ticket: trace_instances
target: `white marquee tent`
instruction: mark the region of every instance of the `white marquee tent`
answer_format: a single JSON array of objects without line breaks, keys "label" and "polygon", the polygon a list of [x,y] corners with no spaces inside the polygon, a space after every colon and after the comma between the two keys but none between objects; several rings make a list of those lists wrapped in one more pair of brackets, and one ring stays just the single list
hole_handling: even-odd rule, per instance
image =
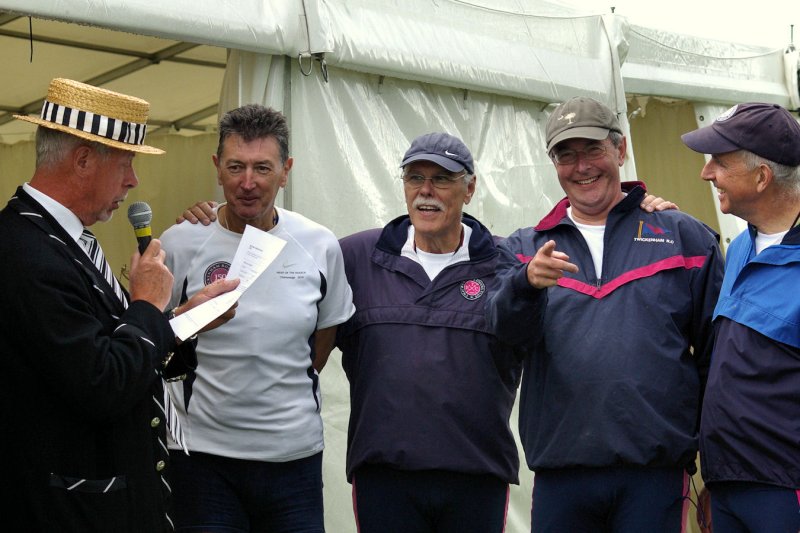
[{"label": "white marquee tent", "polygon": [[[626,180],[644,176],[653,192],[671,198],[731,239],[742,225],[735,218],[718,214],[710,188],[696,177],[704,160],[680,145],[679,134],[709,122],[731,104],[744,101],[767,101],[798,109],[797,52],[713,42],[631,25],[618,14],[588,15],[554,2],[511,0],[247,0],[223,3],[206,0],[59,0],[0,0],[0,55],[6,75],[0,91],[0,192],[6,197],[33,172],[32,128],[9,117],[15,113],[37,113],[51,77],[71,77],[149,99],[156,129],[147,141],[169,151],[160,158],[137,157],[137,170],[144,183],[130,197],[147,201],[154,207],[156,232],[165,229],[187,204],[219,196],[209,155],[216,147],[214,128],[217,113],[253,101],[282,109],[291,122],[294,168],[281,203],[330,227],[339,236],[382,224],[405,211],[396,166],[413,136],[442,129],[461,137],[472,150],[477,163],[478,191],[468,210],[500,236],[537,221],[562,194],[544,149],[543,127],[554,103],[575,95],[592,95],[618,112],[633,148],[623,171]],[[336,355],[322,374],[326,431],[325,474],[326,522],[330,532],[354,531],[349,490],[344,477],[344,451],[349,405],[347,384]],[[119,216],[98,231],[114,269],[122,272],[134,246],[126,220]],[[521,486],[513,487],[508,532],[528,530],[532,477],[522,460]]]}]

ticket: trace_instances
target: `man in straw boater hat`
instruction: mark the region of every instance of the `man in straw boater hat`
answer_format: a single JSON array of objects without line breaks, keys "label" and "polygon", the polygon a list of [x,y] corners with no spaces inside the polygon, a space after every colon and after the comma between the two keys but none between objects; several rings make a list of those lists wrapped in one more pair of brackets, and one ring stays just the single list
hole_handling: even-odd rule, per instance
[{"label": "man in straw boater hat", "polygon": [[[143,144],[149,107],[146,101],[66,79],[53,79],[40,117],[15,116],[38,125],[36,136],[37,164],[32,180],[19,187],[0,215],[0,229],[4,236],[0,245],[0,289],[5,297],[0,316],[0,392],[3,471],[0,496],[9,511],[2,518],[3,528],[14,531],[163,531],[173,529],[168,514],[169,485],[167,481],[166,412],[162,381],[192,368],[193,343],[177,344],[165,312],[174,278],[164,264],[165,253],[155,239],[143,253],[132,256],[129,293],[115,279],[94,236],[85,228],[109,219],[138,181],[131,162],[136,153],[159,154],[163,151]],[[235,280],[207,287],[176,310],[177,314],[236,286]],[[231,310],[219,319],[220,323],[232,317]]]}]

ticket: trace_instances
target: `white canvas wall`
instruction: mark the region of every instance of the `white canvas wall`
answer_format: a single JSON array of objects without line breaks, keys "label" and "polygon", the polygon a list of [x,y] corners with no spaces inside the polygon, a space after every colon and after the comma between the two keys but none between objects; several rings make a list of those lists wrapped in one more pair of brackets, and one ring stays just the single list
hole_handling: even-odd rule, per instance
[{"label": "white canvas wall", "polygon": [[[695,102],[698,118],[719,115],[727,102],[755,100],[792,104],[791,61],[782,54],[766,53],[743,57],[719,57],[740,47],[681,38],[668,33],[632,30],[621,16],[584,16],[552,3],[509,0],[283,0],[245,0],[221,9],[217,1],[176,0],[167,4],[150,0],[59,0],[0,0],[2,9],[151,35],[228,47],[230,51],[220,98],[220,111],[255,101],[283,110],[291,120],[294,167],[280,203],[330,227],[340,237],[365,228],[378,227],[405,211],[397,166],[411,139],[422,132],[447,131],[462,138],[473,151],[478,175],[477,194],[467,210],[501,236],[520,226],[536,223],[562,195],[544,148],[543,129],[552,104],[579,93],[596,97],[617,111],[627,132],[626,91],[645,96],[668,96]],[[184,205],[219,194],[209,158],[215,144],[211,134],[194,141],[172,141],[165,135],[170,151],[161,164],[154,159],[139,163],[147,174],[138,193],[162,203],[158,215],[162,230]],[[349,487],[344,480],[344,447],[349,406],[346,381],[336,354],[322,374],[327,445],[324,471],[328,530],[335,533],[354,531]],[[104,248],[117,272],[133,249],[131,233],[123,218],[102,229]],[[526,531],[529,523],[531,476],[521,460],[522,485],[513,489],[508,532]],[[30,145],[2,149],[3,182],[28,179],[30,167],[19,158],[31,154]],[[307,57],[299,64],[298,54],[322,53],[329,71],[327,83],[321,75],[321,62]],[[636,179],[634,136],[624,178]],[[736,232],[736,223],[719,220],[725,234]],[[664,127],[662,136],[679,136],[682,132]],[[181,168],[181,158],[192,160],[191,169]]]}]

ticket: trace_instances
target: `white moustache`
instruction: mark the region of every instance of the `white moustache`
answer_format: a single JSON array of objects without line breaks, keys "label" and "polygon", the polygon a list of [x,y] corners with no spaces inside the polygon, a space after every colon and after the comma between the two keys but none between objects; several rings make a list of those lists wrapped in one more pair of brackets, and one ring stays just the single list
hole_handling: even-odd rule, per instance
[{"label": "white moustache", "polygon": [[422,198],[418,197],[414,199],[412,204],[412,208],[417,209],[421,207],[433,207],[441,210],[445,209],[444,203],[440,201],[435,199],[429,198]]}]

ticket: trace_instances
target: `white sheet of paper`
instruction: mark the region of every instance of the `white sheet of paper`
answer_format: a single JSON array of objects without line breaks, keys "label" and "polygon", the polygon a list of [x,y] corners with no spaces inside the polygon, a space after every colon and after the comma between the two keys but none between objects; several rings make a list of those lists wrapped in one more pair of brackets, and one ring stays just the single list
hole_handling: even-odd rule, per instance
[{"label": "white sheet of paper", "polygon": [[185,340],[195,334],[203,327],[218,317],[233,305],[250,286],[257,277],[262,274],[278,255],[285,245],[286,241],[254,227],[247,225],[226,278],[232,279],[237,278],[241,281],[235,290],[222,294],[170,320],[170,324],[176,336],[181,340]]}]

